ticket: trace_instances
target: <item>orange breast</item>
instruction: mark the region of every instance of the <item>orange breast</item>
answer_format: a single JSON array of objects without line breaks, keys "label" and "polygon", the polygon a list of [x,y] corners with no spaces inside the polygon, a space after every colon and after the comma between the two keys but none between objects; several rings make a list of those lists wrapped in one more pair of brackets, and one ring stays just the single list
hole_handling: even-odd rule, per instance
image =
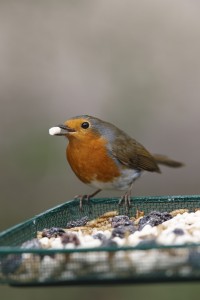
[{"label": "orange breast", "polygon": [[81,181],[85,183],[89,183],[93,180],[97,180],[103,182],[109,182],[120,175],[119,171],[116,164],[112,158],[108,155],[106,147],[105,148],[106,143],[105,139],[101,138],[92,138],[91,136],[87,136],[84,140],[79,140],[75,138],[70,138],[68,146],[66,152],[67,159],[72,169],[77,176]]}]

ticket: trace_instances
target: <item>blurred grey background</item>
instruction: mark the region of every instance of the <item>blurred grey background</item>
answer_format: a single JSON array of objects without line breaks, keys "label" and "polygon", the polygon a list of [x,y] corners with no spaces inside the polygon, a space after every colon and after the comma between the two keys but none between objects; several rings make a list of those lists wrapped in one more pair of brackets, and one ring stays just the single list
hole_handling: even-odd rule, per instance
[{"label": "blurred grey background", "polygon": [[[199,131],[200,91],[200,2],[193,0],[150,0],[133,1],[107,0],[79,0],[74,1],[50,0],[0,0],[0,166],[1,177],[0,184],[1,198],[0,231],[34,215],[70,199],[77,194],[91,192],[90,188],[84,185],[75,177],[65,159],[66,139],[48,136],[48,129],[75,115],[90,114],[111,122],[123,129],[143,144],[152,152],[166,154],[185,163],[185,168],[175,170],[162,168],[163,174],[147,174],[135,184],[134,195],[199,194],[199,166],[198,162],[200,145]],[[158,285],[153,285],[120,287],[90,288],[15,289],[4,286],[0,288],[1,297],[12,299],[54,299],[58,295],[73,299],[93,297],[97,299],[131,299],[136,296],[145,299],[169,299],[195,299],[200,291],[199,285],[183,285]],[[121,195],[118,193],[103,192],[100,196]]]}]

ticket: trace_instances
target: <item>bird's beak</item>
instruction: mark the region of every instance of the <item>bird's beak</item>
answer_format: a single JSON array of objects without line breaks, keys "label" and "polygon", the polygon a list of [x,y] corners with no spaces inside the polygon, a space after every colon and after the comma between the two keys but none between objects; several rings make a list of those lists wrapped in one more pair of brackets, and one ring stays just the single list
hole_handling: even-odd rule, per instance
[{"label": "bird's beak", "polygon": [[58,126],[50,128],[49,130],[49,134],[52,135],[60,136],[65,135],[71,132],[75,132],[75,130],[74,129],[69,127],[65,125],[58,125]]}]

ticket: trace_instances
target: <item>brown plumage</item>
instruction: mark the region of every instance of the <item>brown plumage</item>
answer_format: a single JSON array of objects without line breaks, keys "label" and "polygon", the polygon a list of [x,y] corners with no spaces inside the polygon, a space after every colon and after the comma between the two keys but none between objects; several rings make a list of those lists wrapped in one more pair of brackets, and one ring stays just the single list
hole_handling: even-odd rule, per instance
[{"label": "brown plumage", "polygon": [[97,188],[99,189],[91,195],[87,196],[88,200],[92,196],[96,195],[101,189],[109,189],[124,190],[128,191],[121,197],[125,201],[126,205],[130,205],[130,201],[131,189],[134,182],[141,175],[143,171],[155,172],[160,173],[159,164],[175,168],[180,167],[184,164],[171,159],[164,155],[152,154],[142,145],[128,135],[123,131],[112,124],[91,116],[83,115],[67,120],[64,124],[50,129],[50,135],[63,135],[67,137],[69,141],[66,151],[67,159],[72,169],[79,179],[85,183]]}]

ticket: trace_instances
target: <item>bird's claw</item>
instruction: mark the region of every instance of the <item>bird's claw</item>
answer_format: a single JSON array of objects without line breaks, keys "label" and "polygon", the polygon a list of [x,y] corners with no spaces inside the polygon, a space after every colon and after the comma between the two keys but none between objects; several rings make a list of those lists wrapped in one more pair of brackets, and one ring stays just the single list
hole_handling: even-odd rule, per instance
[{"label": "bird's claw", "polygon": [[73,198],[76,199],[80,200],[79,201],[79,205],[81,212],[83,209],[83,201],[86,200],[89,204],[90,195],[77,195]]},{"label": "bird's claw", "polygon": [[83,200],[85,200],[89,203],[90,198],[91,198],[93,197],[101,191],[99,188],[98,190],[97,190],[93,193],[89,195],[85,194],[86,195],[78,195],[73,198],[75,199],[79,199],[80,203],[80,210],[84,209],[83,208]]}]

